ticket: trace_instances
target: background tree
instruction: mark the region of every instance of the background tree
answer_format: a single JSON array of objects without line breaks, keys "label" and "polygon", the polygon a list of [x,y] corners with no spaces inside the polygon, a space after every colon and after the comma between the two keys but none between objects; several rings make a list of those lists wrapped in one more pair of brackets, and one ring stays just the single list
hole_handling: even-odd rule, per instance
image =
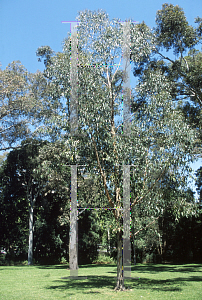
[{"label": "background tree", "polygon": [[[29,210],[29,239],[28,260],[28,264],[33,264],[33,243],[34,221],[34,207],[41,188],[41,184],[40,180],[34,177],[33,170],[36,166],[36,158],[38,151],[39,145],[39,141],[31,139],[22,142],[20,149],[15,149],[9,153],[6,162],[6,168],[5,168],[7,183],[8,195],[5,195],[5,199],[10,202],[14,192],[14,196],[17,191],[16,199],[20,205],[23,204],[23,198]],[[19,197],[19,193],[22,194],[22,198]],[[16,188],[16,184],[20,188]]]},{"label": "background tree", "polygon": [[28,137],[29,137],[31,132],[29,127],[30,121],[31,113],[35,105],[34,96],[32,92],[31,85],[32,87],[33,74],[29,73],[19,61],[13,62],[7,66],[5,70],[0,70],[0,99],[1,103],[0,112],[0,130],[1,150],[4,150],[15,145],[15,143]]},{"label": "background tree", "polygon": [[37,236],[35,244],[36,254],[39,260],[48,262],[60,261],[63,256],[67,260],[69,252],[67,244],[69,236],[70,208],[70,196],[71,174],[70,168],[67,164],[70,152],[67,144],[59,141],[48,142],[39,150],[39,154],[37,160],[37,168],[35,168],[34,173],[41,178],[44,183],[43,188],[43,197],[41,202],[39,205],[39,216],[36,225],[39,233]]},{"label": "background tree", "polygon": [[11,260],[13,261],[17,258],[22,260],[26,259],[28,240],[28,228],[27,224],[28,208],[26,200],[26,194],[17,175],[14,170],[15,170],[15,161],[10,161],[10,164],[5,160],[0,169],[0,181],[1,185],[0,190],[0,244],[1,249],[5,249],[6,253],[6,260],[10,261]]},{"label": "background tree", "polygon": [[[48,177],[46,173],[42,173],[44,165],[48,170],[48,163],[47,156],[50,155],[52,160],[53,156],[48,151],[44,152],[45,146],[41,147],[45,142],[40,145],[38,140],[27,140],[22,143],[21,148],[13,150],[9,153],[1,168],[1,229],[1,247],[5,248],[7,252],[7,259],[18,260],[26,260],[27,249],[29,248],[28,263],[33,263],[33,258],[37,261],[43,263],[60,261],[62,256],[66,256],[66,243],[68,239],[69,219],[69,192],[70,178],[67,170],[60,172],[59,167],[56,169],[57,164],[55,159]],[[39,160],[41,157],[40,146],[43,150],[43,155],[44,161]],[[60,163],[62,162],[60,156]]]},{"label": "background tree", "polygon": [[55,107],[51,106],[50,102],[48,98],[49,92],[47,81],[41,72],[31,73],[27,71],[20,61],[14,61],[7,66],[5,70],[0,70],[0,137],[1,145],[0,150],[3,150],[15,148],[17,143],[32,137],[36,138],[34,131],[48,117],[50,117],[55,114]]},{"label": "background tree", "polygon": [[[192,126],[198,129],[200,135],[198,141],[196,141],[196,153],[200,158],[201,154],[201,108],[202,101],[201,78],[201,51],[197,50],[201,42],[201,29],[202,19],[198,17],[195,19],[196,27],[189,25],[183,10],[178,5],[168,4],[166,3],[162,5],[162,9],[157,11],[156,18],[156,26],[150,36],[150,39],[153,45],[152,51],[137,61],[133,59],[136,48],[132,49],[131,54],[131,58],[134,63],[134,75],[140,78],[144,77],[146,73],[150,74],[151,71],[160,70],[171,83],[171,94],[174,101],[178,100],[187,122]],[[137,25],[142,33],[145,34],[150,30],[144,22]],[[164,54],[166,50],[169,54]]]}]

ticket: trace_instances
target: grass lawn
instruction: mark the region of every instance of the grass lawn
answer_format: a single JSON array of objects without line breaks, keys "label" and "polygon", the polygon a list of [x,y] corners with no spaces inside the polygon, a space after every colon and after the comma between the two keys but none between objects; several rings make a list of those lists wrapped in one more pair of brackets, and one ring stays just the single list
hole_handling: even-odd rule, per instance
[{"label": "grass lawn", "polygon": [[162,300],[171,299],[175,299],[198,300],[202,299],[202,265],[196,264],[175,265],[149,264],[138,264],[132,267],[131,277],[134,278],[125,281],[125,286],[131,289],[123,292],[113,292],[116,281],[116,265],[110,265],[90,265],[80,266],[79,271],[79,276],[87,276],[87,279],[66,279],[71,274],[66,265],[32,266],[0,266],[0,273],[1,277],[0,286],[0,300],[10,300],[14,299],[18,300],[47,299],[91,299],[95,300],[100,299],[150,299],[154,300],[158,299]]}]

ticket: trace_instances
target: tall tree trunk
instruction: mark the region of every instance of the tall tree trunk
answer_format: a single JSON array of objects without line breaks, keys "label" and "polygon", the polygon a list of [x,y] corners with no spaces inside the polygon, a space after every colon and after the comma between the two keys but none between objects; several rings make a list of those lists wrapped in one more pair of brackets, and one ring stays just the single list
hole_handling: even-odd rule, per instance
[{"label": "tall tree trunk", "polygon": [[33,263],[33,234],[34,226],[33,222],[34,212],[34,202],[31,198],[30,200],[29,217],[29,241],[28,258],[28,265],[32,265]]},{"label": "tall tree trunk", "polygon": [[115,289],[116,290],[123,290],[125,289],[124,284],[123,269],[122,271],[123,266],[122,259],[122,232],[121,230],[117,232],[117,283]]}]

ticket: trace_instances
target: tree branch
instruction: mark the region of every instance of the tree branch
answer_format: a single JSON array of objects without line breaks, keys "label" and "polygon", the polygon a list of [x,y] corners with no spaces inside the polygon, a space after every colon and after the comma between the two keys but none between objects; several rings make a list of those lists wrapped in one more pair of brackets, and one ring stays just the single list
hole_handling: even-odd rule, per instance
[{"label": "tree branch", "polygon": [[[105,190],[107,198],[111,207],[114,208],[114,204],[113,201],[112,201],[108,191],[106,179],[106,176],[102,169],[102,167],[100,163],[99,157],[96,145],[93,135],[91,134],[92,139],[96,155],[97,161],[100,171],[102,177]],[[116,219],[116,214],[114,209],[113,212]]]},{"label": "tree branch", "polygon": [[140,232],[144,230],[154,223],[155,223],[157,219],[159,219],[160,216],[158,216],[158,217],[153,220],[155,221],[153,221],[148,224],[143,228],[142,228],[133,234],[135,236]]},{"label": "tree branch", "polygon": [[149,194],[149,192],[153,189],[157,182],[158,182],[165,172],[167,168],[167,166],[156,180],[154,183],[149,189],[143,196],[139,198],[139,197],[138,195],[132,204],[131,203],[131,208],[136,204],[140,202],[141,200],[145,198],[145,196]]}]

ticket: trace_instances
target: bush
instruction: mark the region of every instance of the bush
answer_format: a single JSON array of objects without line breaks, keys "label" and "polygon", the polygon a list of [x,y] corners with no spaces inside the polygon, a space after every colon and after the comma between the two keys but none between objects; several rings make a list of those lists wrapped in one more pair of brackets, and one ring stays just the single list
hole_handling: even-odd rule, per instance
[{"label": "bush", "polygon": [[63,264],[67,264],[67,261],[65,257],[62,257],[61,262],[59,263]]},{"label": "bush", "polygon": [[98,258],[93,261],[92,263],[95,264],[110,264],[114,263],[114,259],[111,257],[107,255],[101,255],[99,254]]}]

